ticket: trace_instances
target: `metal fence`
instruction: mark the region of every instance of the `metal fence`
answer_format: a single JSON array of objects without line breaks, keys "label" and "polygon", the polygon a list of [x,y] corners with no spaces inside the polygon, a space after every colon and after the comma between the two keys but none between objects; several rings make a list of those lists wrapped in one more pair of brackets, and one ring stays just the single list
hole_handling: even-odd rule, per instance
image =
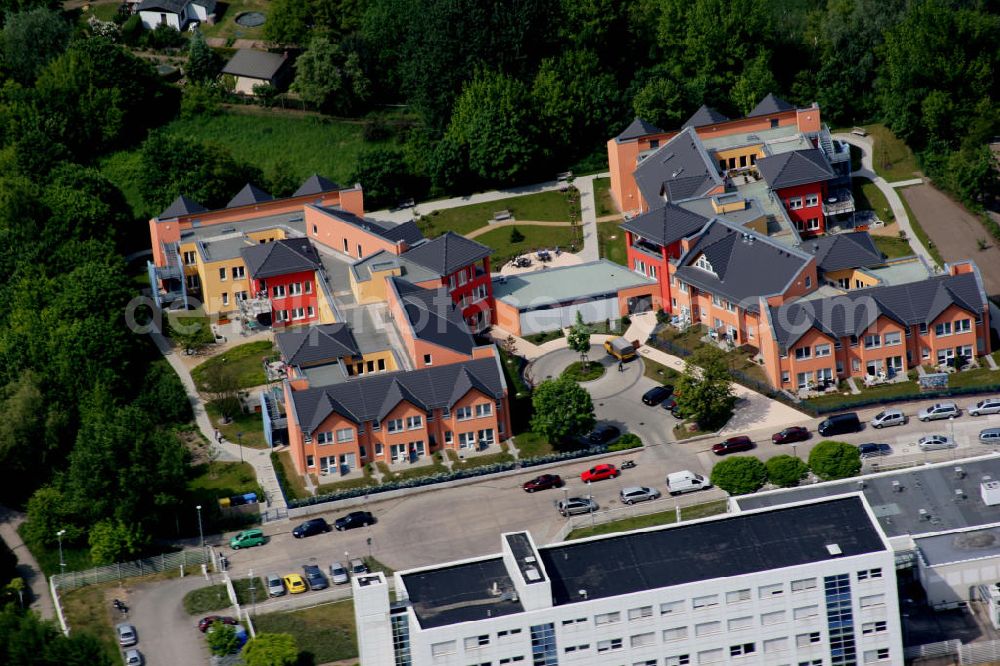
[{"label": "metal fence", "polygon": [[90,585],[122,580],[129,577],[144,576],[185,567],[211,563],[212,557],[208,548],[198,548],[163,554],[148,558],[98,567],[86,570],[53,575],[51,579],[52,585],[59,590],[68,590]]}]

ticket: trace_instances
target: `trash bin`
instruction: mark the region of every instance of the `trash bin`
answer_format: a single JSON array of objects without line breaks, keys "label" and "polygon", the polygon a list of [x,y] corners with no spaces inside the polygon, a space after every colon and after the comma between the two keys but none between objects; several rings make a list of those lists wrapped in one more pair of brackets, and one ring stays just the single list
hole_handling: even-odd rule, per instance
[{"label": "trash bin", "polygon": [[238,495],[234,496],[230,496],[229,501],[231,506],[240,506],[246,504],[246,501],[242,495]]},{"label": "trash bin", "polygon": [[243,498],[247,504],[257,503],[257,495],[254,491],[243,495]]},{"label": "trash bin", "polygon": [[222,498],[221,497],[218,501],[221,508],[226,508],[230,507],[231,501],[230,503],[230,498],[226,497]]}]

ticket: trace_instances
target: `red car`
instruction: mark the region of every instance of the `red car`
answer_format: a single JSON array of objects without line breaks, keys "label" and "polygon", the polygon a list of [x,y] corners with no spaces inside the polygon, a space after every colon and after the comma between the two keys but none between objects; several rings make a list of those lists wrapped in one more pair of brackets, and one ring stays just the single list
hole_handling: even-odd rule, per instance
[{"label": "red car", "polygon": [[588,482],[614,478],[619,476],[620,472],[614,464],[600,464],[582,473],[580,478],[584,482]]},{"label": "red car", "polygon": [[772,435],[772,442],[775,444],[785,444],[798,442],[808,440],[810,436],[809,429],[799,426],[793,426]]},{"label": "red car", "polygon": [[728,439],[712,447],[712,452],[719,456],[725,455],[730,453],[751,450],[755,446],[748,436],[736,436]]},{"label": "red car", "polygon": [[527,492],[531,493],[539,490],[543,490],[551,488],[558,488],[565,484],[559,475],[549,474],[544,474],[524,483],[522,488]]},{"label": "red car", "polygon": [[212,615],[202,618],[198,623],[198,628],[203,634],[217,621],[227,625],[237,625],[237,621],[234,617],[225,616]]}]

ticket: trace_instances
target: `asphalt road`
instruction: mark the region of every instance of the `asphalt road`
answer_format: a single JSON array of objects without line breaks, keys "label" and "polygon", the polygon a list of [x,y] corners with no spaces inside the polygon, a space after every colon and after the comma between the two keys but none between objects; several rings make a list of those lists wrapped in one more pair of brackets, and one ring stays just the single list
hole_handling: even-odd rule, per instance
[{"label": "asphalt road", "polygon": [[[135,647],[143,653],[147,666],[170,666],[184,664],[207,664],[210,654],[203,636],[196,628],[198,618],[190,617],[182,608],[182,599],[187,592],[209,585],[209,581],[199,574],[179,579],[141,583],[129,588],[122,598],[129,607],[127,621],[135,626],[139,642]],[[221,577],[215,574],[213,583],[221,583]]]}]

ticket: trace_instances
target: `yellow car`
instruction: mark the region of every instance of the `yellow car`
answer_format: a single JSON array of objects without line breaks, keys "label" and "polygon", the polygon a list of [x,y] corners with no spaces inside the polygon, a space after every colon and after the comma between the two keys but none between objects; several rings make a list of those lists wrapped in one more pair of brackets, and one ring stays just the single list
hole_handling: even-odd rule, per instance
[{"label": "yellow car", "polygon": [[285,586],[290,594],[305,593],[308,589],[305,581],[301,575],[294,573],[283,576],[283,579]]}]

